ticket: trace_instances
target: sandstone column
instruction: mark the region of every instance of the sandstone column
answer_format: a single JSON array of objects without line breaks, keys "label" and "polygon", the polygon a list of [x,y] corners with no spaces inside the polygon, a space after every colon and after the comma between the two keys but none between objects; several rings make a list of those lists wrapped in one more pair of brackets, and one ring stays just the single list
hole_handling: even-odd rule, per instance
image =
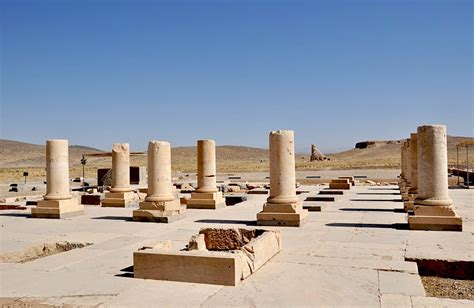
[{"label": "sandstone column", "polygon": [[191,193],[191,199],[187,201],[187,208],[202,209],[216,209],[221,207],[225,207],[225,200],[223,197],[222,192],[219,192],[216,186],[216,157],[215,140],[198,140],[197,145],[197,178],[198,186],[195,192]]},{"label": "sandstone column", "polygon": [[401,171],[400,175],[399,184],[399,188],[401,193],[403,192],[405,185],[405,175],[406,155],[406,151],[405,146],[406,148],[406,142],[403,142],[401,147],[400,150],[401,157],[400,164]]},{"label": "sandstone column", "polygon": [[139,202],[140,209],[133,212],[133,220],[138,221],[144,221],[161,222],[168,223],[183,218],[186,207],[185,205],[181,206],[180,201],[177,197],[172,183],[171,168],[171,148],[169,143],[165,141],[150,141],[148,145],[148,192],[144,202]]},{"label": "sandstone column", "polygon": [[296,194],[295,160],[294,145],[294,132],[291,130],[282,130],[278,131],[272,131],[269,136],[270,164],[270,195],[267,199],[262,211],[257,214],[257,225],[284,226],[301,226],[308,214],[307,210],[303,210],[301,202]]},{"label": "sandstone column", "polygon": [[198,186],[195,192],[206,193],[211,193],[219,191],[216,186],[216,163],[215,140],[199,140],[198,143],[197,158],[198,178],[197,176]]},{"label": "sandstone column", "polygon": [[408,195],[408,199],[404,203],[404,209],[406,212],[413,211],[414,203],[416,196],[418,188],[418,183],[417,160],[417,133],[412,133],[410,136],[411,143],[410,146],[410,153],[411,163],[410,161],[411,171],[410,177],[411,179],[411,185],[408,191],[407,190]]},{"label": "sandstone column", "polygon": [[405,164],[405,171],[406,169],[405,176],[405,188],[402,194],[402,197],[403,201],[408,201],[408,196],[409,198],[408,192],[411,186],[411,172],[412,174],[411,167],[411,145],[412,143],[410,138],[408,138],[406,142],[406,146],[405,159],[406,157]]},{"label": "sandstone column", "polygon": [[418,127],[417,133],[417,143],[418,155],[417,159],[418,173],[418,192],[414,208],[414,215],[409,217],[408,221],[410,229],[433,230],[441,230],[462,231],[462,219],[454,213],[452,206],[452,201],[449,196],[448,189],[448,176],[447,143],[446,126],[442,125],[426,125]]},{"label": "sandstone column", "polygon": [[112,186],[109,193],[106,193],[103,201],[102,199],[102,207],[124,207],[132,201],[133,201],[135,197],[131,187],[130,186],[130,152],[128,143],[115,143],[112,148]]},{"label": "sandstone column", "polygon": [[71,197],[69,183],[69,171],[68,148],[68,140],[47,140],[46,145],[46,175],[47,183],[46,194],[43,201],[39,201],[37,207],[32,209],[31,213],[33,218],[61,218],[84,214],[84,207],[78,204],[78,200]]}]

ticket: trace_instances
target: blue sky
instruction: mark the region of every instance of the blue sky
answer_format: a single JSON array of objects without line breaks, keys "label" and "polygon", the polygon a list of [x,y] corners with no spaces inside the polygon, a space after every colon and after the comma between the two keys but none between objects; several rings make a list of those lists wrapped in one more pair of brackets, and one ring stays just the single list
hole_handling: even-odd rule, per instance
[{"label": "blue sky", "polygon": [[295,129],[297,150],[309,152],[309,143],[316,143],[325,152],[351,148],[358,140],[404,138],[420,124],[446,124],[450,135],[473,136],[473,44],[472,1],[170,1],[47,1],[0,0],[1,46],[1,73],[0,138],[18,140],[41,144],[52,138],[68,138],[70,143],[110,149],[113,142],[129,142],[133,150],[144,150],[151,139],[170,141],[173,146],[194,145],[197,139],[215,139],[218,144],[228,144],[267,147],[269,130]]}]

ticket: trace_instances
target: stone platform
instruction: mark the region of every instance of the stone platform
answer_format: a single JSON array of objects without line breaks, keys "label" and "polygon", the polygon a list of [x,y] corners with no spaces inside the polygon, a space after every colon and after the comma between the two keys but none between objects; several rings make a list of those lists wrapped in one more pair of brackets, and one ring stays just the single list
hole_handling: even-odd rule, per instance
[{"label": "stone platform", "polygon": [[[374,187],[354,186],[334,202],[321,204],[321,212],[310,212],[305,225],[300,228],[268,227],[280,230],[282,239],[282,250],[262,268],[235,287],[139,279],[133,279],[133,251],[157,241],[171,240],[183,247],[200,228],[215,227],[249,228],[256,226],[256,216],[268,196],[262,195],[248,195],[248,200],[236,206],[222,208],[218,211],[188,209],[184,218],[171,224],[162,224],[131,222],[133,208],[102,208],[95,206],[85,206],[85,215],[60,220],[28,219],[29,211],[10,210],[0,211],[0,222],[3,226],[0,241],[0,253],[9,252],[44,243],[57,241],[88,242],[92,245],[24,263],[0,263],[1,277],[0,302],[18,300],[29,303],[54,305],[153,306],[157,303],[163,306],[191,306],[195,307],[240,306],[266,307],[271,306],[344,306],[387,307],[394,304],[399,307],[448,306],[473,307],[473,301],[443,299],[426,297],[415,262],[405,261],[406,257],[462,260],[473,261],[472,247],[472,234],[474,230],[474,214],[471,207],[474,190],[450,190],[456,213],[463,218],[463,232],[408,231],[406,214],[395,186]],[[299,195],[300,201],[328,186],[301,186],[311,193]]]}]

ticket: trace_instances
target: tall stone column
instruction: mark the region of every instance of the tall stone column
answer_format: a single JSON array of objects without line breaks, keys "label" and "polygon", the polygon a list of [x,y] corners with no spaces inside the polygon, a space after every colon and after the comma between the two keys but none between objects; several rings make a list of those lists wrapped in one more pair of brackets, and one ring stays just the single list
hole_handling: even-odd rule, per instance
[{"label": "tall stone column", "polygon": [[130,151],[128,143],[115,143],[112,148],[112,187],[110,188],[110,192],[105,194],[105,197],[102,201],[102,207],[124,207],[135,199],[134,194],[130,185]]},{"label": "tall stone column", "polygon": [[399,184],[399,188],[401,193],[403,193],[405,188],[406,180],[406,141],[404,141],[400,149],[401,157],[401,164],[400,162],[401,170]]},{"label": "tall stone column", "polygon": [[132,190],[130,186],[130,155],[129,144],[125,143],[113,144],[112,151],[112,186],[110,190],[112,192],[128,192]]},{"label": "tall stone column", "polygon": [[405,166],[406,170],[405,175],[405,188],[402,194],[402,200],[404,201],[408,201],[409,197],[409,196],[408,192],[411,186],[411,172],[412,174],[411,167],[411,145],[412,143],[410,138],[407,139],[406,148],[406,155]]},{"label": "tall stone column", "polygon": [[414,202],[418,189],[418,183],[417,160],[417,133],[411,133],[410,138],[411,141],[410,146],[410,160],[411,172],[410,174],[411,184],[407,192],[408,198],[404,203],[404,209],[407,213],[413,211],[414,206]]},{"label": "tall stone column", "polygon": [[37,218],[62,218],[84,214],[84,207],[78,204],[78,200],[72,198],[70,193],[69,176],[68,144],[68,140],[47,140],[46,145],[46,177],[47,181],[46,194],[43,200],[38,202],[37,208],[32,208],[32,217]]},{"label": "tall stone column", "polygon": [[439,230],[462,231],[462,221],[460,217],[456,215],[452,207],[452,201],[449,196],[448,187],[448,176],[447,141],[446,126],[442,125],[424,125],[417,128],[417,138],[418,155],[417,159],[418,173],[418,193],[415,200],[414,215],[409,217],[408,221],[410,229],[433,230]]},{"label": "tall stone column", "polygon": [[200,209],[216,209],[221,207],[225,207],[225,200],[221,192],[218,191],[216,184],[216,155],[215,140],[198,140],[197,145],[197,178],[198,186],[195,192],[191,193],[191,199],[187,201],[187,208]]},{"label": "tall stone column", "polygon": [[263,207],[263,210],[257,214],[257,225],[282,226],[301,226],[304,222],[308,214],[307,210],[303,210],[301,202],[296,194],[295,158],[294,147],[294,132],[291,130],[282,130],[278,131],[272,131],[269,136],[270,164],[270,195]]},{"label": "tall stone column", "polygon": [[216,184],[216,155],[215,140],[198,140],[197,147],[197,166],[198,170],[197,177],[198,187],[195,192],[206,193],[212,193],[218,191]]},{"label": "tall stone column", "polygon": [[410,154],[411,164],[410,162],[411,170],[411,185],[410,189],[408,193],[411,195],[412,194],[416,195],[418,190],[418,186],[417,155],[417,133],[412,133],[410,136],[411,143]]},{"label": "tall stone column", "polygon": [[133,220],[138,221],[162,222],[167,223],[183,218],[187,206],[181,205],[172,184],[171,165],[171,147],[169,143],[165,141],[150,141],[148,145],[148,191],[144,202],[139,203],[140,210],[133,211]]}]

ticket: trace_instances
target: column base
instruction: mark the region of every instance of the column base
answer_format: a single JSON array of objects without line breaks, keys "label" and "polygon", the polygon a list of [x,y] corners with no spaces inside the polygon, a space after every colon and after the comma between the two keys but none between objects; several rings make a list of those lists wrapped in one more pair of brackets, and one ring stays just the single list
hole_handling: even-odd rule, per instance
[{"label": "column base", "polygon": [[187,200],[187,209],[217,209],[225,207],[225,199],[222,194],[222,192],[206,193],[193,192],[191,195],[191,199]]},{"label": "column base", "polygon": [[135,193],[133,192],[107,192],[109,193],[105,193],[105,197],[102,201],[101,203],[101,207],[125,207],[133,201],[135,200]]},{"label": "column base", "polygon": [[414,209],[414,215],[408,217],[408,222],[410,230],[420,230],[443,231],[462,231],[462,220],[453,210],[451,206],[439,206],[419,205],[415,204]]},{"label": "column base", "polygon": [[71,217],[85,214],[84,213],[84,206],[80,204],[77,199],[68,199],[64,200],[42,200],[37,202],[37,207],[31,209],[31,218],[43,218],[58,219]]},{"label": "column base", "polygon": [[300,201],[296,203],[280,204],[274,204],[266,203],[263,208],[261,212],[257,213],[257,226],[282,226],[299,227],[303,225],[306,221],[308,214],[308,210],[303,209]]},{"label": "column base", "polygon": [[179,199],[175,199],[171,201],[157,202],[152,202],[148,201],[140,202],[140,209],[133,211],[133,221],[147,222],[170,223],[179,220],[185,217],[186,205],[181,205]]}]

